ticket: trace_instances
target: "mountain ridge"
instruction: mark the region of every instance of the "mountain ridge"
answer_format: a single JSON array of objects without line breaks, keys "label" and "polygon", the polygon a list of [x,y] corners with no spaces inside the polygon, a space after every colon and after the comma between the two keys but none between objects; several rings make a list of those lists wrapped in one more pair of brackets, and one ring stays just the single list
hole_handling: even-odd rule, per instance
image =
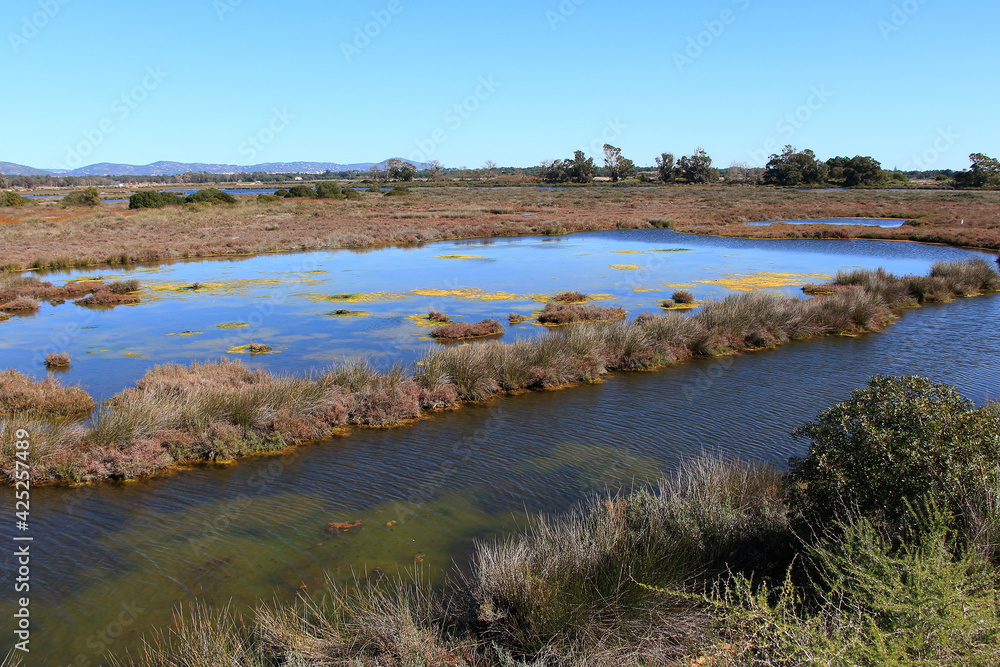
[{"label": "mountain ridge", "polygon": [[[297,161],[299,162],[275,162],[252,165],[241,165],[206,163],[188,163],[168,161],[159,161],[144,165],[136,165],[121,163],[98,163],[71,170],[59,169],[42,169],[10,162],[0,162],[0,174],[12,176],[160,176],[190,173],[232,174],[237,173],[299,173],[320,174],[326,171],[366,171],[375,165],[384,166],[389,160],[403,158],[391,158],[378,162],[348,163]],[[415,163],[408,161],[420,170],[430,167],[427,163]]]}]

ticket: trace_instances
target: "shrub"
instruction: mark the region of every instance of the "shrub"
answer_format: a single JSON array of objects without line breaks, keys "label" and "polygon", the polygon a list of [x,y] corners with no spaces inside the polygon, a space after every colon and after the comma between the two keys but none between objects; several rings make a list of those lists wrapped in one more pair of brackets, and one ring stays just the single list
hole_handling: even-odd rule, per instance
[{"label": "shrub", "polygon": [[431,321],[446,323],[451,321],[449,316],[445,314],[435,311],[430,311],[427,316],[427,319]]},{"label": "shrub", "polygon": [[694,304],[696,300],[694,296],[690,291],[684,290],[678,290],[673,293],[672,298],[673,301],[678,304]]},{"label": "shrub", "polygon": [[31,200],[18,194],[18,193],[11,191],[0,192],[0,207],[17,207],[26,205],[32,202]]},{"label": "shrub", "polygon": [[282,198],[288,198],[290,193],[288,189],[281,188],[275,191],[274,196]]},{"label": "shrub", "polygon": [[475,324],[465,323],[452,323],[435,328],[430,334],[433,338],[457,340],[458,339],[481,337],[501,334],[505,331],[503,327],[498,321],[491,319],[487,319]]},{"label": "shrub", "polygon": [[411,194],[411,192],[408,188],[401,186],[393,186],[393,189],[389,191],[384,193],[385,196],[405,196]]},{"label": "shrub", "polygon": [[271,203],[280,202],[282,199],[282,197],[272,194],[260,194],[257,198],[258,202],[267,204]]},{"label": "shrub", "polygon": [[323,199],[329,198],[334,199],[341,199],[345,198],[341,187],[339,183],[332,181],[322,181],[316,187],[316,197]]},{"label": "shrub", "polygon": [[807,519],[827,523],[848,508],[876,520],[896,521],[905,514],[907,502],[916,503],[926,495],[945,508],[960,512],[968,493],[998,482],[997,462],[1000,458],[1000,414],[995,410],[977,407],[950,387],[919,377],[874,377],[864,389],[856,390],[849,400],[823,412],[817,420],[797,430],[796,435],[808,438],[811,444],[806,458],[791,460],[791,505]]},{"label": "shrub", "polygon": [[286,197],[289,198],[316,198],[317,194],[313,189],[305,185],[296,185],[288,189]]},{"label": "shrub", "polygon": [[529,320],[529,317],[520,314],[512,313],[508,316],[509,325],[515,325],[523,323]]},{"label": "shrub", "polygon": [[133,194],[129,199],[129,209],[158,208],[162,208],[168,205],[180,205],[185,203],[185,198],[179,196],[171,192],[149,191],[143,191]]},{"label": "shrub", "polygon": [[344,195],[347,200],[359,200],[363,199],[363,195],[357,190],[353,188],[348,188],[343,191]]},{"label": "shrub", "polygon": [[44,364],[50,368],[68,368],[71,364],[71,359],[69,354],[64,352],[59,353],[50,353],[46,355]]},{"label": "shrub", "polygon": [[237,199],[232,195],[216,188],[208,188],[200,190],[186,197],[185,200],[188,203],[227,204],[237,204]]},{"label": "shrub", "polygon": [[101,203],[100,194],[97,188],[93,187],[88,187],[83,190],[72,192],[66,196],[61,201],[61,205],[65,207],[74,206],[79,206],[96,207]]}]

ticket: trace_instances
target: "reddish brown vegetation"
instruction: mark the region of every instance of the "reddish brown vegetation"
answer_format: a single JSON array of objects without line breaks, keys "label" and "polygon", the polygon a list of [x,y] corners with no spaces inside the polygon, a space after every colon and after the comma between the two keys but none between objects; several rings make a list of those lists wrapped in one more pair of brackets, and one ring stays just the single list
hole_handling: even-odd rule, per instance
[{"label": "reddish brown vegetation", "polygon": [[588,305],[550,303],[546,305],[537,318],[538,322],[551,325],[559,325],[590,321],[611,321],[624,319],[628,314],[623,308]]},{"label": "reddish brown vegetation", "polygon": [[446,323],[451,321],[449,316],[439,312],[434,311],[430,311],[427,316],[427,319],[434,322],[439,322]]},{"label": "reddish brown vegetation", "polygon": [[50,368],[68,368],[71,364],[71,359],[68,353],[63,352],[61,353],[50,353],[46,355],[44,364]]},{"label": "reddish brown vegetation", "polygon": [[433,330],[430,335],[434,338],[452,340],[482,337],[502,334],[505,328],[497,321],[492,319],[488,319],[474,324],[468,323],[453,323],[438,327]]},{"label": "reddish brown vegetation", "polygon": [[135,294],[121,293],[117,293],[110,291],[101,291],[89,295],[81,299],[74,301],[74,304],[84,306],[106,306],[127,305],[136,304],[141,302],[141,298]]},{"label": "reddish brown vegetation", "polygon": [[[358,247],[417,243],[445,238],[508,236],[625,228],[651,228],[650,220],[669,218],[684,232],[763,238],[836,238],[847,237],[904,239],[1000,249],[1000,192],[908,191],[901,192],[854,190],[832,192],[714,186],[672,186],[646,189],[582,188],[539,190],[532,188],[499,188],[488,190],[440,187],[415,188],[407,198],[368,197],[349,201],[324,200],[267,204],[244,202],[240,207],[212,207],[199,210],[168,209],[129,211],[104,204],[101,210],[79,209],[69,217],[57,211],[11,209],[11,222],[0,226],[0,246],[5,249],[4,263],[25,268],[35,263],[44,267],[155,261],[170,258],[333,247]],[[862,228],[813,229],[797,226],[747,227],[746,222],[791,219],[840,218],[845,217],[900,217],[913,221],[898,229]]]},{"label": "reddish brown vegetation", "polygon": [[586,302],[590,299],[586,294],[576,291],[568,291],[570,292],[564,292],[556,295],[551,299],[555,302],[568,303],[582,303]]},{"label": "reddish brown vegetation", "polygon": [[49,419],[68,418],[84,416],[92,412],[96,405],[93,399],[83,390],[78,387],[67,387],[51,376],[39,381],[35,381],[15,370],[0,371],[0,416],[8,416],[16,414],[33,414]]}]

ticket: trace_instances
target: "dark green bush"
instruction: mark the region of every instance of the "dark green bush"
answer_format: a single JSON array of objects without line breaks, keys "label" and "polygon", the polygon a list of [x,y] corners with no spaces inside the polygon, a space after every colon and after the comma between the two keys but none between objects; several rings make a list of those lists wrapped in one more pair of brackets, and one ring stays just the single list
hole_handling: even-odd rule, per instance
[{"label": "dark green bush", "polygon": [[93,187],[88,187],[83,190],[73,192],[69,194],[60,201],[63,207],[80,206],[96,207],[101,203],[100,194],[97,188]]},{"label": "dark green bush", "polygon": [[304,185],[297,185],[289,188],[287,197],[292,198],[316,198],[317,194],[312,188]]},{"label": "dark green bush", "polygon": [[409,195],[410,191],[408,188],[400,186],[396,186],[391,190],[383,194],[386,196],[402,196]]},{"label": "dark green bush", "polygon": [[283,189],[278,189],[274,194],[274,196],[283,198],[287,198],[289,196],[289,192],[287,189],[281,188]]},{"label": "dark green bush", "polygon": [[279,202],[282,198],[278,196],[270,194],[262,194],[257,196],[257,201],[261,203],[268,203]]},{"label": "dark green bush", "polygon": [[7,207],[22,206],[30,203],[30,200],[12,191],[4,191],[0,193],[0,207]]},{"label": "dark green bush", "polygon": [[323,199],[343,199],[344,197],[341,187],[338,183],[330,181],[325,181],[318,184],[316,188],[316,197]]},{"label": "dark green bush", "polygon": [[791,460],[790,505],[807,520],[823,525],[849,511],[874,519],[895,522],[903,516],[908,502],[915,503],[926,496],[944,508],[962,514],[972,495],[997,482],[1000,453],[1000,417],[997,410],[986,408],[979,409],[950,386],[936,384],[922,377],[874,377],[866,387],[854,392],[851,399],[823,412],[818,419],[794,432],[812,441],[806,458]]},{"label": "dark green bush", "polygon": [[233,204],[237,203],[237,199],[230,194],[216,188],[209,188],[200,190],[186,197],[185,200],[188,203]]},{"label": "dark green bush", "polygon": [[351,200],[359,200],[363,198],[362,194],[357,190],[353,188],[348,188],[343,191],[343,193],[346,199]]},{"label": "dark green bush", "polygon": [[129,209],[156,208],[162,208],[168,205],[180,205],[184,203],[185,199],[170,192],[146,191],[142,191],[134,194],[129,198]]}]

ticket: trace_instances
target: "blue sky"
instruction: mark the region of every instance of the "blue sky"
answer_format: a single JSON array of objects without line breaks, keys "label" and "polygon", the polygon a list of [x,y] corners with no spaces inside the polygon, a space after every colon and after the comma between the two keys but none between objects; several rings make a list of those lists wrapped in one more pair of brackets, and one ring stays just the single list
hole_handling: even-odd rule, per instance
[{"label": "blue sky", "polygon": [[255,0],[181,0],[137,3],[120,0],[7,0],[0,31],[5,97],[1,110],[0,160],[46,168],[73,167],[104,161],[143,164],[158,160],[246,164],[297,160],[346,162],[377,161],[394,155],[476,168],[489,159],[501,165],[528,166],[582,149],[593,155],[608,140],[639,164],[650,164],[661,151],[685,154],[703,146],[722,168],[735,161],[759,163],[788,142],[822,156],[871,154],[888,168],[966,168],[970,152],[1000,153],[996,116],[1000,94],[995,35],[1000,9],[993,1],[881,0],[822,2],[743,0],[673,1],[517,0],[495,3],[414,0],[266,3]]}]

